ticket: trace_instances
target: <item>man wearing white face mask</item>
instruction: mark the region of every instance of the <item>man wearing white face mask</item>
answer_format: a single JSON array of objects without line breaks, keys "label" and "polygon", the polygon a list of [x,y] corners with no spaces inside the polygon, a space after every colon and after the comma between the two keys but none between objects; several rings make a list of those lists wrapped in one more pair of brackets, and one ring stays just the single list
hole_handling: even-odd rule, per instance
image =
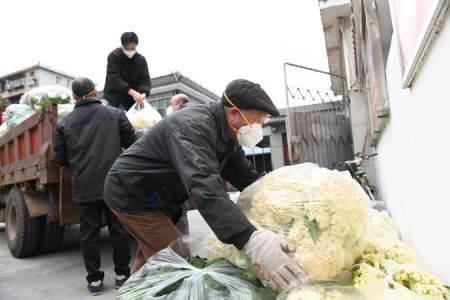
[{"label": "man wearing white face mask", "polygon": [[303,279],[303,272],[288,254],[294,248],[284,241],[280,235],[268,230],[256,229],[237,206],[229,200],[221,182],[222,177],[238,189],[242,190],[257,180],[261,176],[254,171],[240,146],[255,146],[262,138],[262,124],[269,114],[275,117],[279,114],[271,99],[259,85],[244,79],[239,79],[230,83],[223,94],[222,100],[210,104],[187,107],[164,119],[151,129],[119,157],[111,169],[106,180],[104,194],[105,201],[125,227],[138,242],[139,248],[132,271],[137,271],[151,255],[162,249],[181,236],[175,225],[181,214],[181,203],[192,198],[198,210],[218,238],[224,243],[231,244],[247,253],[255,263],[259,264],[273,286],[284,288],[292,281]]},{"label": "man wearing white face mask", "polygon": [[138,44],[138,36],[133,32],[124,32],[121,37],[121,41],[122,47],[115,49],[109,54],[107,64],[107,72],[104,91],[104,97],[111,105],[123,110],[128,111],[134,103],[141,103],[150,95],[151,87],[151,80],[149,75],[148,66],[145,57],[138,53],[136,49]]}]

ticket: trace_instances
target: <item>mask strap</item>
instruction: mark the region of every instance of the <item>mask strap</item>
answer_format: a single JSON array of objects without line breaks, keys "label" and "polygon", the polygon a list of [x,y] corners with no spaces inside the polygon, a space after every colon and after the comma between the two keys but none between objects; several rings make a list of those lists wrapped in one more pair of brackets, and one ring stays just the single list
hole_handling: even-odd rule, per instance
[{"label": "mask strap", "polygon": [[91,96],[96,92],[95,88],[94,90],[83,96],[83,99],[87,97]]},{"label": "mask strap", "polygon": [[[232,102],[231,101],[228,97],[224,91],[224,96],[225,98],[230,104],[231,105],[238,110],[241,115],[247,123],[248,125],[252,125],[251,124],[245,116],[237,106]],[[233,129],[237,130],[234,128],[233,128]]]}]

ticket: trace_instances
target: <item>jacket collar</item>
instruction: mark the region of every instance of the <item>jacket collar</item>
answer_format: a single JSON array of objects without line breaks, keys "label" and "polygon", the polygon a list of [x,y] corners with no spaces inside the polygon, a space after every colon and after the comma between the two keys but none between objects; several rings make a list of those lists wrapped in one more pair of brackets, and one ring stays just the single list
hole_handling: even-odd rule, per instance
[{"label": "jacket collar", "polygon": [[77,100],[75,104],[75,108],[82,106],[84,106],[94,104],[101,104],[101,101],[94,97],[89,97],[79,100]]},{"label": "jacket collar", "polygon": [[220,129],[220,139],[225,143],[231,145],[233,149],[236,149],[238,145],[236,140],[229,138],[228,131],[228,124],[226,118],[224,106],[222,100],[218,100],[220,101],[216,101],[213,105],[215,114],[216,114],[218,121]]}]

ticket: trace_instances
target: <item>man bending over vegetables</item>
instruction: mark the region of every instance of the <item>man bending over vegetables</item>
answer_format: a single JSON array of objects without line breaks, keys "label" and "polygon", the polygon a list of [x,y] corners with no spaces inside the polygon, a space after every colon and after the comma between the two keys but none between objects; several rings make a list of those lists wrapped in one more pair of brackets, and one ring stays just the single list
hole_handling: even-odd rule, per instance
[{"label": "man bending over vegetables", "polygon": [[221,185],[221,176],[241,191],[258,179],[259,175],[252,168],[240,146],[253,147],[263,139],[262,125],[269,115],[278,116],[279,114],[271,99],[259,85],[247,80],[239,79],[230,83],[223,94],[222,100],[210,104],[187,107],[159,122],[117,159],[110,171],[105,183],[104,198],[114,213],[138,242],[139,247],[132,272],[136,271],[156,252],[166,247],[181,236],[175,225],[181,214],[181,204],[189,198],[194,200],[200,213],[216,235],[222,242],[233,245],[250,256],[253,262],[261,266],[273,284],[283,288],[291,281],[300,278],[303,273],[298,266],[287,254],[293,248],[284,242],[281,236],[271,231],[256,229],[237,206],[229,200]]}]

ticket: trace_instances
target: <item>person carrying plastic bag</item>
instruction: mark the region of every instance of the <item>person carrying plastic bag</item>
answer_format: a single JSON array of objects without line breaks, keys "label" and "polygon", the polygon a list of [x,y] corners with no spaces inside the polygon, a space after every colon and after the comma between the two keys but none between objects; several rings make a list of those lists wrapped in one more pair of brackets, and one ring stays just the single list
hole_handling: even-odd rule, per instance
[{"label": "person carrying plastic bag", "polygon": [[153,108],[145,99],[143,103],[135,103],[126,114],[128,119],[135,129],[142,130],[146,130],[151,128],[157,123],[162,120],[162,118],[158,111]]}]

